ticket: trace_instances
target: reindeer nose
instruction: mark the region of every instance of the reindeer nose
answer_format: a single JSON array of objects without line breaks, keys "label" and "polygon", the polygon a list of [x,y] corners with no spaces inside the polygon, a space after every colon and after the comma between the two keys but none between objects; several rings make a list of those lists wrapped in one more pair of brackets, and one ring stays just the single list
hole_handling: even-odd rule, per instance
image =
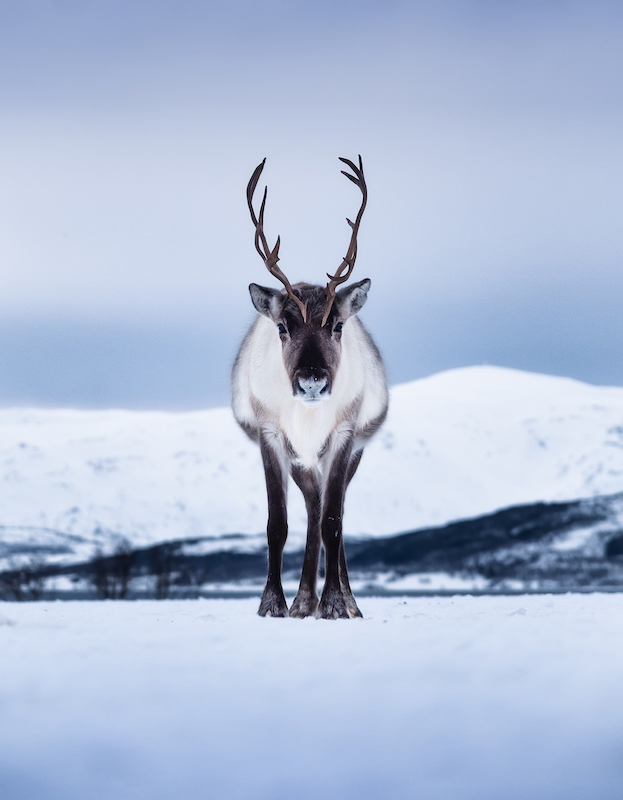
[{"label": "reindeer nose", "polygon": [[299,377],[298,380],[299,386],[302,394],[306,400],[318,400],[327,387],[327,379],[323,377],[309,376],[311,377],[303,378]]}]

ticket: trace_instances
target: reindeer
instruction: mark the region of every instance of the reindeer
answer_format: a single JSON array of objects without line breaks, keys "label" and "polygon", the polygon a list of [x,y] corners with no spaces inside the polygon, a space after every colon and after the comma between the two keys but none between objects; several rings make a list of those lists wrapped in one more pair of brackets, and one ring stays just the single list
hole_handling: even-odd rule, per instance
[{"label": "reindeer", "polygon": [[[278,265],[280,237],[271,251],[263,227],[267,187],[257,217],[252,200],[266,160],[257,166],[247,186],[247,202],[255,230],[255,247],[271,274],[285,286],[282,290],[250,284],[249,291],[258,315],[242,343],[232,370],[232,405],[235,418],[247,435],[260,446],[268,495],[268,575],[258,612],[262,616],[287,617],[288,609],[281,582],[282,555],[288,532],[286,506],[288,473],[304,495],[308,518],[306,546],[299,588],[289,613],[293,617],[349,618],[362,616],[350,588],[342,535],[342,522],[345,492],[360,463],[364,445],[381,426],[387,414],[388,392],[384,365],[378,349],[357,316],[366,300],[371,283],[368,278],[337,290],[352,274],[357,253],[357,234],[367,201],[367,190],[361,157],[358,165],[341,157],[354,174],[342,171],[362,192],[362,202],[354,223],[346,219],[353,232],[347,254],[326,287],[304,283],[291,284]],[[325,584],[319,602],[316,587],[321,540],[325,551]]]}]

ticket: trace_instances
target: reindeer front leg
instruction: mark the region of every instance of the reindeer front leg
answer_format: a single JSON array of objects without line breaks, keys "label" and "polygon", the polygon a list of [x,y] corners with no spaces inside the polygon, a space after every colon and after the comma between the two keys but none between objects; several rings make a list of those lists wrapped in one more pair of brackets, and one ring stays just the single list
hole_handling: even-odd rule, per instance
[{"label": "reindeer front leg", "polygon": [[267,580],[258,611],[259,616],[288,617],[288,609],[281,582],[282,556],[287,536],[287,474],[279,433],[271,430],[261,430],[259,442],[265,474],[268,499],[268,519],[267,528],[268,550],[268,571]]},{"label": "reindeer front leg", "polygon": [[353,440],[350,436],[334,454],[329,467],[325,487],[321,526],[322,540],[324,545],[326,563],[324,587],[318,608],[317,616],[328,619],[353,617],[361,615],[350,590],[346,568],[342,537],[342,522],[345,492],[349,481],[349,468],[353,451]]}]

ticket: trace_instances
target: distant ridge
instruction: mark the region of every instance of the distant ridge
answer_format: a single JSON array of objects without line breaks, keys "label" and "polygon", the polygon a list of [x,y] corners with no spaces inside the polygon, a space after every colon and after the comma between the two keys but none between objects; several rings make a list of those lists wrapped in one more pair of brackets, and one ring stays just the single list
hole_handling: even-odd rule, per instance
[{"label": "distant ridge", "polygon": [[[384,537],[347,541],[349,570],[356,587],[369,593],[456,590],[500,591],[623,590],[623,492],[612,496],[560,503],[539,503],[513,507],[490,514],[441,526]],[[213,539],[178,540],[122,553],[129,596],[185,596],[208,592],[261,592],[266,570],[266,546],[243,536],[235,536],[228,547],[219,548]],[[108,587],[113,586],[119,574],[119,554],[78,563],[49,565],[41,558],[38,572],[52,588],[65,578],[60,596],[96,596],[99,576],[108,574]],[[303,559],[303,550],[294,550],[284,556],[285,585],[297,584]],[[0,572],[0,598],[10,599],[14,586],[10,571]],[[22,553],[34,557],[50,555],[45,546]],[[26,591],[33,576],[32,570],[21,578]],[[116,597],[112,588],[108,597]]]}]

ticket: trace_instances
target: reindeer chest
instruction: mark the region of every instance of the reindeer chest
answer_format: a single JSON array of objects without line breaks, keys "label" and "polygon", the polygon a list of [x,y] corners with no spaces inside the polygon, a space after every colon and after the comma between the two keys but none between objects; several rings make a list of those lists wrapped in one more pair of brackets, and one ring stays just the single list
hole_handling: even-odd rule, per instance
[{"label": "reindeer chest", "polygon": [[307,408],[300,403],[295,403],[288,413],[283,415],[279,426],[288,443],[291,457],[302,466],[308,468],[317,466],[322,452],[326,450],[327,444],[336,431],[336,416],[333,410],[321,403],[318,407]]}]

